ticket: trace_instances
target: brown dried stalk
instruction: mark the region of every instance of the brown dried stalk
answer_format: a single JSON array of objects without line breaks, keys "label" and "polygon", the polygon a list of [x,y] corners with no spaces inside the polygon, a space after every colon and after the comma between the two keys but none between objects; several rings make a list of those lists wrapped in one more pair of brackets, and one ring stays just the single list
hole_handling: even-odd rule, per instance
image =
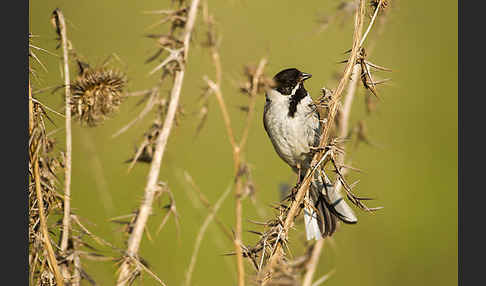
[{"label": "brown dried stalk", "polygon": [[[221,89],[222,72],[220,58],[215,40],[210,37],[209,42],[210,51],[216,75],[216,83],[206,77],[204,78],[210,89],[215,95],[222,113],[223,119],[230,144],[232,148],[234,168],[235,186],[235,226],[234,243],[236,256],[238,276],[237,280],[239,286],[245,285],[245,273],[243,261],[242,242],[242,199],[243,195],[242,190],[242,182],[240,173],[241,163],[241,152],[244,148],[247,141],[255,106],[256,99],[258,90],[259,82],[262,77],[264,68],[268,59],[261,59],[252,80],[252,87],[249,95],[250,99],[246,122],[240,142],[236,141],[234,135],[229,114],[227,109]],[[213,24],[212,16],[209,15],[205,5],[205,22],[211,30]],[[210,29],[209,36],[213,33]]]},{"label": "brown dried stalk", "polygon": [[238,175],[240,167],[241,158],[240,157],[240,152],[244,147],[247,141],[251,121],[251,117],[254,112],[255,104],[260,77],[263,75],[264,68],[267,62],[266,58],[260,60],[258,67],[253,78],[252,89],[250,95],[249,111],[247,115],[247,119],[245,128],[239,146],[234,146],[233,150],[235,159],[234,162],[236,183],[235,194],[236,197],[235,202],[235,216],[236,220],[235,239],[235,248],[238,266],[238,285],[244,285],[244,277],[243,254],[241,249],[242,241],[242,188],[241,190],[242,185],[241,176]]},{"label": "brown dried stalk", "polygon": [[[361,34],[363,26],[363,22],[365,13],[365,0],[360,0],[360,5],[356,12],[354,28],[353,45],[350,57],[348,61],[343,75],[336,89],[332,95],[328,106],[329,110],[327,118],[327,124],[325,124],[321,139],[319,146],[323,151],[316,153],[312,161],[312,166],[316,166],[314,168],[310,168],[307,172],[304,180],[302,181],[288,212],[282,229],[282,237],[286,238],[288,232],[291,227],[303,201],[304,197],[308,190],[310,182],[314,172],[317,168],[324,154],[325,147],[327,144],[330,134],[330,130],[333,125],[335,117],[339,107],[341,95],[349,79],[352,70],[356,62],[360,50]],[[266,269],[261,280],[263,285],[268,281],[278,260],[283,254],[281,243],[278,243],[275,250],[267,263]],[[319,100],[323,100],[322,96]]]},{"label": "brown dried stalk", "polygon": [[[30,160],[33,161],[33,169],[35,185],[37,199],[39,212],[40,224],[41,231],[43,235],[43,240],[46,247],[48,261],[56,280],[57,285],[61,286],[64,285],[63,277],[59,269],[55,254],[53,248],[51,244],[48,230],[47,226],[46,217],[44,213],[45,208],[44,205],[44,199],[42,194],[40,173],[39,172],[39,166],[38,155],[33,158],[31,156]],[[32,134],[34,126],[34,121],[33,106],[31,85],[29,79],[29,134]],[[35,150],[31,150],[31,154],[35,154]]]},{"label": "brown dried stalk", "polygon": [[[68,52],[68,43],[65,20],[63,14],[60,9],[56,9],[53,14],[60,38],[63,51],[63,68],[65,92],[65,124],[66,142],[65,165],[64,192],[64,210],[62,226],[62,234],[60,247],[64,256],[67,252],[70,226],[71,204],[70,206],[71,191],[70,187],[71,183],[72,153],[72,142],[71,119],[71,101],[70,78]],[[61,271],[66,279],[68,275],[67,264],[61,265]]]},{"label": "brown dried stalk", "polygon": [[[235,187],[235,216],[236,222],[234,243],[237,262],[238,276],[238,285],[241,286],[245,284],[244,266],[243,262],[242,241],[241,237],[242,233],[242,185],[241,176],[239,175],[241,163],[241,152],[246,144],[251,122],[250,118],[254,111],[259,82],[267,61],[265,58],[260,60],[258,67],[253,78],[252,89],[250,95],[249,111],[247,117],[246,123],[241,140],[239,143],[235,141],[230,119],[220,86],[219,82],[215,83],[209,79],[205,78],[208,85],[215,95],[222,113],[229,139],[232,148],[234,165]],[[220,70],[219,55],[216,48],[212,48],[211,50],[213,61],[218,70]],[[216,77],[220,79],[220,75]]]},{"label": "brown dried stalk", "polygon": [[[359,77],[360,65],[355,65],[351,76],[351,80],[349,84],[347,93],[344,99],[343,106],[339,114],[339,126],[338,137],[343,138],[347,135],[352,104],[357,87]],[[320,239],[315,243],[313,248],[311,262],[307,266],[306,273],[304,277],[302,285],[305,286],[311,286],[314,273],[319,261],[320,254],[323,248],[324,243],[324,239]],[[342,185],[340,180],[336,180],[335,189],[336,192],[339,192]],[[341,164],[344,156],[338,156],[344,153],[338,153],[337,156],[341,159]]]},{"label": "brown dried stalk", "polygon": [[[157,138],[155,152],[150,168],[145,189],[145,193],[143,201],[140,207],[137,219],[135,223],[134,228],[129,237],[126,255],[128,259],[125,259],[122,263],[117,281],[117,286],[127,285],[130,277],[130,260],[136,258],[145,227],[147,221],[152,209],[152,205],[157,188],[157,182],[164,152],[173,124],[178,105],[185,72],[185,64],[181,61],[179,70],[175,71],[175,78],[171,92],[170,101],[167,114],[161,132]],[[199,0],[193,0],[191,4],[184,30],[183,39],[183,53],[184,59],[187,59],[189,48],[189,43],[197,14],[197,9],[199,4]]]},{"label": "brown dried stalk", "polygon": [[[348,131],[350,113],[352,104],[355,94],[359,77],[360,65],[354,65],[352,74],[351,78],[346,95],[344,99],[343,105],[339,113],[339,120],[338,137],[343,138],[347,135]],[[322,251],[324,243],[324,239],[319,239],[314,245],[313,249],[310,263],[306,266],[306,273],[303,280],[302,285],[305,286],[311,286],[314,273],[319,261],[320,254]],[[336,180],[334,187],[336,192],[339,192],[342,185],[340,180]],[[338,162],[343,163],[344,153],[337,153]]]}]

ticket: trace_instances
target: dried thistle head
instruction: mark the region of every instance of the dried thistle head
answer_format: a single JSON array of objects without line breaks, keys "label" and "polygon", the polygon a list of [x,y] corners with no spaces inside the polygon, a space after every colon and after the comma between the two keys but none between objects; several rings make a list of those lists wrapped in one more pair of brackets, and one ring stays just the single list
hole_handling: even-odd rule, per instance
[{"label": "dried thistle head", "polygon": [[123,90],[127,81],[126,76],[121,72],[116,70],[103,67],[99,68],[92,68],[88,67],[83,69],[74,82],[71,83],[72,100],[71,103],[71,111],[74,119],[91,126],[95,126],[99,124],[118,108],[122,101],[123,97]]}]

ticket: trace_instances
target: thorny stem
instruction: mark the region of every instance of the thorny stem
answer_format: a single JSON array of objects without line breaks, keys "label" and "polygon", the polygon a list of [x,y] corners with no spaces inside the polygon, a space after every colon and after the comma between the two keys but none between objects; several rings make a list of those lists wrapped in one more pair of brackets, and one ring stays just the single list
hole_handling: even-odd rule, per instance
[{"label": "thorny stem", "polygon": [[234,164],[235,190],[235,234],[234,243],[237,263],[238,281],[238,286],[243,286],[245,283],[245,273],[243,261],[243,255],[241,247],[242,243],[242,199],[241,186],[242,182],[239,176],[239,171],[241,160],[241,150],[243,150],[246,144],[249,132],[252,117],[254,112],[259,80],[262,74],[267,61],[266,59],[260,60],[257,70],[253,78],[252,87],[250,94],[250,100],[246,123],[241,140],[237,143],[234,136],[230,118],[221,90],[221,82],[222,72],[219,54],[215,46],[211,46],[211,55],[216,72],[216,83],[206,78],[207,83],[216,96],[223,118],[230,143],[232,148]]},{"label": "thorny stem", "polygon": [[361,48],[363,44],[374,23],[377,16],[378,12],[382,6],[383,4],[383,0],[380,0],[374,12],[374,14],[370,22],[366,31],[363,35],[359,45]]},{"label": "thorny stem", "polygon": [[[349,84],[347,93],[344,99],[343,105],[340,112],[339,116],[340,116],[339,122],[340,124],[338,133],[338,137],[342,138],[346,137],[349,127],[349,119],[351,111],[351,107],[358,84],[360,76],[361,69],[360,65],[355,65],[352,72],[351,79]],[[376,8],[373,16],[367,29],[362,38],[360,44],[361,48],[367,35],[371,29],[378,13],[378,11],[382,6],[382,0],[380,0]],[[337,162],[340,164],[344,163],[344,153],[337,153]],[[336,180],[334,187],[337,193],[342,186],[341,180]],[[369,53],[372,49],[367,49]],[[383,31],[380,29],[379,33]]]},{"label": "thorny stem", "polygon": [[[228,136],[232,149],[232,151],[236,150],[238,146],[237,145],[233,134],[233,130],[232,130],[230,117],[226,107],[219,83],[215,83],[210,80],[207,80],[209,87],[213,90],[217,100],[222,113],[223,119],[226,129]],[[233,152],[233,156],[235,155],[234,152]]]},{"label": "thorny stem", "polygon": [[[180,70],[176,71],[174,82],[171,92],[170,101],[167,114],[161,132],[157,138],[154,156],[150,168],[145,189],[145,195],[133,230],[129,237],[126,255],[129,259],[124,260],[120,268],[119,275],[116,286],[122,286],[126,285],[130,277],[130,259],[136,258],[145,227],[147,221],[152,209],[152,205],[157,188],[157,181],[160,171],[163,156],[167,142],[169,136],[172,128],[181,92],[185,71],[185,64],[181,62]],[[191,4],[185,29],[183,38],[184,58],[186,61],[189,49],[189,43],[197,14],[199,0],[193,0]]]},{"label": "thorny stem", "polygon": [[[63,277],[60,272],[54,251],[50,241],[45,214],[44,213],[44,203],[41,186],[39,168],[38,157],[29,159],[34,161],[30,163],[34,164],[33,165],[33,171],[35,184],[36,194],[38,205],[40,224],[41,231],[43,236],[43,240],[47,251],[49,264],[55,277],[57,285],[62,286],[64,285]],[[31,134],[33,130],[34,126],[34,116],[33,111],[32,92],[30,83],[29,79],[29,133]]]},{"label": "thorny stem", "polygon": [[349,123],[349,119],[351,111],[352,104],[357,87],[357,84],[360,77],[360,65],[355,65],[352,72],[351,79],[350,83],[349,83],[347,92],[344,98],[343,104],[339,116],[340,116],[339,121],[340,127],[339,125],[338,137],[343,138],[347,136],[348,129]]},{"label": "thorny stem", "polygon": [[[70,224],[71,206],[71,191],[70,187],[71,183],[72,157],[72,140],[71,117],[71,102],[70,79],[68,55],[68,41],[66,31],[65,19],[62,13],[58,8],[54,12],[58,20],[59,27],[62,47],[63,51],[63,69],[64,75],[65,97],[65,123],[66,143],[65,166],[64,191],[64,206],[62,234],[60,248],[61,246],[61,253],[66,254],[68,246]],[[68,275],[67,264],[61,265],[61,271],[66,279]]]},{"label": "thorny stem", "polygon": [[[329,136],[330,130],[333,124],[335,116],[338,110],[340,97],[348,80],[357,58],[360,47],[361,35],[363,24],[363,20],[365,12],[365,0],[360,0],[360,5],[356,12],[354,33],[353,38],[353,45],[350,57],[348,61],[343,75],[335,91],[329,104],[329,111],[327,119],[327,123],[324,128],[319,146],[322,150],[326,146]],[[292,202],[283,226],[283,235],[286,236],[291,226],[293,225],[294,219],[298,212],[303,201],[304,197],[308,190],[313,171],[315,171],[315,168],[309,168],[304,179],[301,183],[293,202]],[[276,244],[276,250],[273,255],[269,258],[264,276],[271,276],[276,263],[282,254],[281,243]],[[312,165],[316,165],[320,160],[323,155],[321,151],[313,156]],[[262,285],[263,285],[270,280],[269,279],[262,280]]]},{"label": "thorny stem", "polygon": [[[338,110],[339,106],[339,100],[346,85],[348,81],[357,59],[359,51],[361,47],[359,44],[360,42],[363,25],[363,20],[365,12],[365,0],[360,0],[360,5],[357,11],[355,22],[355,25],[353,45],[350,57],[348,61],[343,75],[336,89],[332,95],[331,103],[330,101],[329,106],[329,112],[327,118],[327,123],[324,127],[323,135],[320,142],[320,147],[325,147],[329,138],[330,133],[334,120],[334,118]],[[318,157],[322,157],[322,153],[318,153],[314,158]]]},{"label": "thorny stem", "polygon": [[236,181],[235,194],[235,216],[236,220],[235,231],[235,248],[238,270],[238,286],[244,286],[244,274],[243,255],[241,247],[242,243],[242,195],[241,186],[242,182],[239,174],[240,160],[241,162],[240,153],[246,144],[249,132],[251,121],[254,111],[258,88],[258,83],[260,78],[263,73],[263,70],[267,62],[265,58],[260,61],[257,70],[253,78],[253,84],[250,96],[249,111],[248,111],[246,124],[239,146],[234,148],[235,160],[235,177]]},{"label": "thorny stem", "polygon": [[79,254],[76,250],[78,248],[77,244],[74,248],[75,248],[75,250],[73,254],[73,264],[74,262],[73,271],[73,277],[72,286],[78,286],[80,285],[81,277],[80,268],[81,270],[81,262]]},{"label": "thorny stem", "polygon": [[[245,286],[245,273],[243,261],[243,255],[241,247],[242,243],[242,204],[241,183],[241,179],[237,178],[235,189],[235,217],[236,221],[235,228],[235,236],[234,243],[236,255],[238,275],[238,286]],[[235,162],[235,168],[238,168],[239,164],[239,153],[237,153],[238,158]]]},{"label": "thorny stem", "polygon": [[[359,77],[360,65],[354,65],[352,75],[344,101],[343,106],[339,114],[340,117],[339,122],[339,126],[338,137],[343,138],[347,135],[352,104],[357,87]],[[314,273],[319,261],[320,253],[322,252],[324,241],[324,239],[319,239],[314,245],[312,252],[310,261],[306,268],[306,273],[303,282],[302,286],[311,286]],[[337,180],[334,187],[336,192],[340,192],[339,191],[342,185],[340,181],[341,180]],[[339,156],[342,153],[338,153],[338,161],[342,163],[344,156]]]},{"label": "thorny stem", "polygon": [[265,58],[260,61],[260,62],[253,78],[252,87],[252,89],[250,94],[250,98],[249,109],[246,124],[246,126],[243,132],[242,138],[240,144],[240,148],[243,149],[247,141],[249,133],[249,131],[252,119],[255,108],[256,99],[257,95],[259,79],[263,73],[263,70],[267,62]]}]

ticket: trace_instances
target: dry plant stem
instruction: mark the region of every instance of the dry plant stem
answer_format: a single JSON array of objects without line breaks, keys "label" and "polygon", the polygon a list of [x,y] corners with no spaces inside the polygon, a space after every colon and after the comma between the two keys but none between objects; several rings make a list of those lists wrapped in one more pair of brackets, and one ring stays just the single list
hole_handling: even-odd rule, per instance
[{"label": "dry plant stem", "polygon": [[244,272],[243,255],[241,247],[242,243],[242,197],[241,186],[242,182],[240,177],[238,176],[239,168],[241,160],[240,155],[241,155],[240,151],[244,149],[248,137],[251,121],[251,117],[253,116],[257,94],[258,86],[258,81],[262,74],[267,61],[266,59],[261,59],[253,80],[253,84],[250,96],[250,101],[246,124],[239,146],[235,146],[234,151],[234,163],[236,184],[235,187],[235,217],[236,221],[235,228],[235,249],[237,261],[238,275],[238,285],[241,286],[245,285],[244,278]]},{"label": "dry plant stem", "polygon": [[232,147],[233,153],[233,157],[235,157],[235,150],[239,149],[236,142],[233,134],[233,130],[232,130],[230,117],[225,104],[221,90],[219,84],[215,84],[215,83],[209,80],[208,79],[208,83],[211,89],[213,90],[217,100],[223,116],[223,120],[225,125],[229,140]]},{"label": "dry plant stem", "polygon": [[340,114],[339,122],[340,124],[338,134],[338,138],[342,138],[346,137],[349,127],[349,119],[351,111],[352,104],[357,87],[360,73],[360,65],[355,65],[352,72],[351,79],[350,83],[349,83],[347,92],[345,96]]},{"label": "dry plant stem", "polygon": [[[334,119],[339,107],[339,101],[341,97],[343,91],[348,81],[357,59],[360,48],[361,36],[363,26],[363,22],[365,11],[365,0],[360,0],[360,5],[357,12],[355,20],[355,25],[353,45],[350,57],[348,61],[343,75],[336,89],[332,95],[331,101],[329,105],[329,112],[327,118],[327,123],[324,128],[323,135],[320,142],[320,147],[325,147],[329,138],[329,132],[333,125]],[[319,153],[312,159],[319,159],[323,155]],[[319,160],[313,160],[316,162]]]},{"label": "dry plant stem", "polygon": [[[359,76],[360,66],[356,64],[353,68],[353,70],[351,78],[346,95],[344,99],[343,107],[340,113],[340,118],[339,120],[340,124],[338,133],[338,137],[343,138],[347,135],[351,110],[352,103],[356,92]],[[310,262],[307,266],[307,268],[302,285],[305,286],[311,286],[314,273],[319,261],[320,253],[322,252],[324,241],[324,239],[319,239],[315,244],[312,253]],[[339,179],[335,184],[336,191],[338,192],[342,185]],[[343,156],[339,156],[342,153],[338,153],[338,157],[339,162],[343,163]]]},{"label": "dry plant stem", "polygon": [[237,177],[240,161],[240,149],[236,142],[234,138],[230,119],[221,91],[220,86],[215,84],[211,81],[208,80],[208,83],[213,90],[215,94],[221,110],[230,142],[232,146],[234,165],[234,175],[236,179],[235,186],[235,212],[236,222],[234,242],[237,264],[238,281],[238,285],[240,286],[244,285],[244,273],[243,254],[241,248],[242,219],[241,189],[241,180]]},{"label": "dry plant stem", "polygon": [[151,91],[151,94],[145,106],[141,112],[131,121],[112,135],[112,138],[115,138],[125,132],[136,123],[138,122],[146,115],[151,111],[154,105],[154,102],[156,98],[153,93],[156,91],[154,90],[155,91]]},{"label": "dry plant stem", "polygon": [[[38,204],[40,223],[41,231],[43,236],[43,240],[46,247],[48,261],[56,280],[57,285],[64,285],[63,277],[60,272],[54,251],[50,241],[47,225],[46,218],[44,212],[44,205],[40,179],[39,167],[38,158],[30,158],[30,160],[34,159],[33,164],[33,169],[35,185],[36,193]],[[29,82],[29,133],[32,133],[34,123],[32,95],[31,87]]]},{"label": "dry plant stem", "polygon": [[383,0],[380,0],[375,10],[371,20],[366,31],[363,35],[359,46],[361,47],[363,44],[374,23],[377,16],[378,12],[382,6],[383,4]]},{"label": "dry plant stem", "polygon": [[[235,190],[235,217],[236,221],[235,230],[235,237],[234,242],[237,262],[238,278],[238,286],[242,286],[245,285],[245,274],[243,260],[243,255],[241,247],[242,243],[242,217],[241,184],[241,180],[237,179]],[[237,168],[238,165],[235,164]],[[239,157],[239,152],[238,155]],[[239,159],[238,162],[239,164]]]},{"label": "dry plant stem", "polygon": [[[81,270],[81,262],[79,254],[76,251],[73,253],[74,257],[73,259],[74,263],[74,268],[73,273],[72,286],[78,286],[80,285],[81,277],[80,268]],[[78,247],[74,247],[75,249]]]},{"label": "dry plant stem", "polygon": [[202,239],[208,227],[211,222],[215,217],[217,212],[220,208],[222,204],[231,191],[231,187],[228,187],[216,203],[213,208],[210,209],[210,212],[203,223],[196,238],[196,241],[190,264],[187,271],[184,285],[188,286],[191,285],[191,280],[197,257],[200,247]]},{"label": "dry plant stem", "polygon": [[[180,70],[175,72],[175,78],[171,92],[170,101],[167,114],[160,134],[157,138],[155,151],[148,176],[143,202],[139,210],[139,214],[133,230],[129,237],[126,255],[130,258],[136,258],[145,227],[147,221],[152,209],[152,205],[157,187],[157,182],[164,152],[173,124],[181,92],[185,71],[185,65],[181,64]],[[184,46],[184,58],[186,59],[188,54],[190,37],[193,29],[196,17],[199,0],[192,1],[188,15],[188,20],[185,27],[183,40]],[[125,260],[121,266],[117,283],[118,286],[126,285],[130,276],[129,261]]]},{"label": "dry plant stem", "polygon": [[[338,137],[343,138],[347,137],[349,126],[349,121],[353,99],[354,99],[360,76],[361,69],[360,65],[355,65],[353,69],[350,82],[348,88],[347,93],[344,99],[343,105],[340,114],[340,118],[339,120],[340,124],[338,132]],[[380,0],[366,31],[363,36],[360,43],[361,48],[365,39],[374,23],[377,16],[378,12],[382,5],[383,0]],[[338,164],[344,164],[344,153],[337,153],[337,160]],[[339,191],[342,186],[341,180],[336,180],[334,187],[336,191]],[[368,53],[373,49],[367,49]],[[378,33],[383,32],[380,29]],[[371,43],[374,44],[375,42]]]},{"label": "dry plant stem", "polygon": [[229,114],[221,90],[220,83],[222,74],[219,54],[214,45],[211,49],[211,54],[216,73],[217,82],[215,83],[208,79],[206,79],[209,86],[213,91],[217,99],[223,118],[230,143],[232,147],[234,166],[235,188],[235,217],[236,221],[235,226],[235,236],[234,243],[237,263],[238,281],[238,285],[241,286],[245,284],[245,279],[243,259],[243,254],[241,249],[242,239],[242,222],[241,181],[238,175],[241,158],[241,152],[246,144],[252,117],[254,112],[258,86],[258,81],[268,60],[264,59],[260,60],[257,70],[253,79],[253,84],[250,97],[249,109],[245,128],[243,132],[242,138],[239,144],[236,141],[234,137]]},{"label": "dry plant stem", "polygon": [[[326,146],[329,136],[329,131],[333,124],[339,105],[339,100],[346,84],[347,84],[352,70],[355,64],[358,54],[360,48],[361,36],[365,11],[365,0],[360,0],[360,4],[357,10],[355,20],[355,25],[353,40],[353,45],[350,57],[348,61],[343,75],[335,91],[329,104],[329,112],[327,118],[327,123],[324,128],[319,146],[322,148]],[[317,168],[312,168],[307,171],[305,178],[301,184],[293,201],[284,223],[283,230],[284,235],[286,235],[293,224],[294,219],[300,208],[300,206],[308,189],[313,172]],[[273,255],[269,259],[267,266],[267,273],[271,274],[275,265],[282,253],[281,245],[280,243],[275,247],[277,248]],[[316,165],[324,155],[320,152],[315,155],[312,161],[312,165]],[[263,280],[262,285],[269,281],[267,280]]]},{"label": "dry plant stem", "polygon": [[263,58],[265,59],[260,60],[257,70],[254,77],[253,76],[252,89],[250,94],[250,98],[249,109],[246,124],[246,126],[243,132],[242,138],[240,144],[240,148],[243,149],[247,141],[249,133],[249,131],[254,112],[258,88],[258,82],[263,73],[264,68],[267,62],[267,58]]},{"label": "dry plant stem", "polygon": [[[58,8],[56,11],[59,22],[59,27],[63,52],[63,69],[64,75],[65,97],[65,123],[66,143],[65,166],[64,191],[64,210],[62,226],[62,234],[60,248],[61,246],[61,252],[65,255],[67,251],[69,235],[70,221],[71,209],[70,207],[71,191],[70,187],[71,183],[72,155],[72,142],[71,119],[71,102],[70,79],[68,55],[68,44],[65,21],[64,17],[61,11]],[[68,275],[67,264],[61,265],[61,271],[66,279]]]},{"label": "dry plant stem", "polygon": [[306,267],[306,273],[303,280],[302,285],[303,286],[311,286],[314,273],[318,264],[320,255],[323,248],[324,243],[324,239],[319,239],[315,244],[312,252],[310,260]]}]

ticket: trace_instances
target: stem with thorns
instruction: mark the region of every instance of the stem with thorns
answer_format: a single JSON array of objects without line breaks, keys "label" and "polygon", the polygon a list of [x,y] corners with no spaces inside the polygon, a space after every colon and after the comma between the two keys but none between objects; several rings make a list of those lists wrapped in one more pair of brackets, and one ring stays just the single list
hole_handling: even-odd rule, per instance
[{"label": "stem with thorns", "polygon": [[[71,201],[71,191],[70,187],[71,183],[72,157],[72,140],[71,117],[71,101],[70,78],[69,68],[68,49],[68,43],[65,20],[63,15],[59,8],[54,11],[58,21],[62,47],[63,51],[63,67],[64,75],[65,97],[65,121],[66,143],[65,166],[64,191],[64,209],[62,227],[62,234],[60,247],[63,255],[66,255],[68,246],[70,222],[71,208],[70,199]],[[68,272],[66,264],[62,264],[61,270],[65,278],[67,278]]]},{"label": "stem with thorns", "polygon": [[254,76],[252,84],[253,84],[250,94],[249,112],[247,116],[246,125],[241,139],[239,145],[234,138],[230,119],[220,86],[221,74],[221,65],[219,59],[219,55],[216,48],[212,46],[211,51],[212,57],[216,70],[218,82],[214,83],[214,82],[206,78],[207,83],[214,93],[216,97],[223,116],[230,143],[232,147],[234,164],[235,188],[235,236],[234,243],[237,263],[238,277],[238,285],[241,286],[245,284],[244,266],[243,261],[243,255],[241,247],[242,243],[242,197],[241,186],[242,182],[239,175],[239,171],[241,160],[241,152],[246,144],[249,132],[251,122],[251,118],[254,112],[258,88],[259,79],[263,73],[264,68],[267,62],[265,58],[260,60],[258,67]]},{"label": "stem with thorns", "polygon": [[361,42],[360,40],[360,48],[363,44],[374,23],[377,16],[378,12],[382,6],[383,4],[383,0],[380,0],[379,3],[378,3],[371,20],[366,31],[362,37]]},{"label": "stem with thorns", "polygon": [[[329,112],[327,118],[327,124],[325,124],[319,147],[323,150],[327,143],[330,134],[330,130],[333,124],[339,105],[339,100],[346,84],[348,83],[349,77],[354,66],[360,49],[361,35],[365,10],[365,0],[360,0],[360,5],[356,12],[355,22],[354,26],[353,45],[350,57],[345,68],[345,70],[336,90],[332,95],[329,105]],[[295,217],[300,209],[300,206],[308,190],[313,173],[318,168],[309,168],[298,190],[294,201],[292,202],[283,226],[283,235],[286,236],[290,228],[293,224]],[[268,277],[272,274],[279,257],[282,255],[281,243],[277,243],[276,248],[277,248],[269,259],[267,265],[264,275]],[[322,157],[324,152],[317,152],[312,161],[312,166],[316,166]],[[263,285],[270,280],[266,279],[261,283]]]},{"label": "stem with thorns", "polygon": [[[349,121],[351,110],[352,103],[355,95],[359,78],[360,66],[358,65],[354,65],[352,74],[351,78],[346,95],[344,99],[343,105],[341,110],[339,114],[339,126],[338,137],[342,138],[346,137],[348,131]],[[319,261],[320,253],[322,252],[324,241],[324,239],[319,239],[314,245],[312,252],[310,261],[306,268],[306,273],[304,277],[302,285],[305,286],[312,286],[312,279]],[[337,180],[334,186],[336,192],[340,192],[339,191],[342,185],[340,181],[341,180]],[[344,154],[338,152],[338,161],[342,163],[344,159]]]},{"label": "stem with thorns", "polygon": [[[57,285],[62,286],[64,285],[63,277],[60,272],[54,251],[50,241],[45,214],[44,213],[44,201],[42,193],[41,184],[41,180],[39,170],[39,164],[37,156],[29,159],[34,161],[30,163],[34,164],[33,165],[33,172],[35,184],[36,194],[38,205],[40,222],[40,226],[43,237],[44,243],[46,247],[48,261],[56,280]],[[34,126],[34,120],[32,94],[30,80],[29,81],[29,133],[31,134],[33,130]]]},{"label": "stem with thorns", "polygon": [[[175,78],[171,92],[170,101],[167,114],[161,132],[157,138],[154,157],[151,163],[150,170],[148,175],[144,198],[133,230],[129,237],[126,255],[129,259],[125,259],[121,266],[116,286],[126,285],[130,276],[130,259],[136,258],[145,227],[147,221],[152,209],[152,205],[157,188],[157,181],[160,171],[163,156],[167,142],[169,136],[173,125],[175,116],[177,109],[183,82],[185,71],[185,64],[181,62],[180,70],[175,72]],[[188,19],[185,27],[183,39],[184,49],[184,59],[187,59],[189,47],[189,43],[197,14],[199,0],[193,0],[188,15]]]},{"label": "stem with thorns", "polygon": [[[262,75],[267,61],[265,58],[260,61],[258,67],[252,80],[252,88],[250,92],[250,97],[249,108],[244,129],[239,144],[235,139],[229,114],[221,90],[222,71],[220,58],[217,46],[216,39],[209,40],[211,57],[215,68],[216,82],[214,82],[205,77],[207,84],[216,97],[220,108],[228,137],[232,150],[234,165],[235,191],[235,225],[234,244],[236,257],[238,278],[237,276],[238,285],[243,286],[245,283],[245,273],[243,261],[243,253],[241,248],[242,242],[242,193],[241,188],[242,182],[239,174],[241,162],[241,152],[245,148],[254,111],[258,88],[259,80]],[[203,10],[205,22],[211,30],[213,24],[213,20],[209,13],[206,1]]]},{"label": "stem with thorns", "polygon": [[354,65],[352,73],[351,78],[346,95],[344,98],[343,105],[339,115],[340,116],[339,121],[340,127],[339,125],[338,138],[345,138],[347,135],[349,123],[349,118],[350,116],[352,103],[356,92],[357,86],[358,81],[360,77],[360,65]]},{"label": "stem with thorns", "polygon": [[72,286],[78,286],[80,285],[81,277],[80,268],[81,270],[81,262],[79,254],[76,250],[78,247],[77,243],[76,242],[74,248],[75,250],[73,254],[73,277]]},{"label": "stem with thorns", "polygon": [[241,155],[240,151],[243,150],[246,144],[249,132],[251,122],[251,118],[254,112],[257,94],[259,79],[263,73],[264,68],[267,62],[267,61],[264,57],[260,62],[253,78],[253,84],[250,96],[250,101],[246,124],[239,146],[234,147],[235,161],[234,163],[235,169],[236,186],[235,191],[235,217],[236,221],[235,230],[235,249],[237,258],[238,270],[238,285],[240,286],[244,285],[244,276],[243,255],[241,247],[242,243],[242,197],[241,186],[242,182],[239,174],[239,169],[241,160],[240,155]]}]

